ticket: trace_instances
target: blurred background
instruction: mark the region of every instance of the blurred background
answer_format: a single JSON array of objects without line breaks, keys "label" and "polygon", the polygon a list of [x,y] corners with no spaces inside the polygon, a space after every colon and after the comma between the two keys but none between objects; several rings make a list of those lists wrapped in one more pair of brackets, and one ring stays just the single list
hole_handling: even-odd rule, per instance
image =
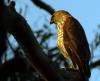
[{"label": "blurred background", "polygon": [[[32,30],[38,41],[42,47],[47,56],[51,59],[51,63],[58,65],[61,68],[63,68],[65,63],[63,56],[61,56],[61,55],[58,48],[56,47],[57,45],[56,46],[57,35],[56,37],[57,30],[55,26],[56,25],[50,25],[50,21],[52,10],[54,9],[55,11],[60,10],[65,10],[72,14],[81,24],[84,28],[88,41],[90,46],[91,54],[90,66],[91,70],[91,76],[89,81],[100,81],[100,13],[99,9],[100,5],[100,0],[82,0],[75,0],[77,1],[72,0],[12,0],[16,2],[15,8],[16,6],[16,11],[26,19]],[[1,80],[4,81],[40,81],[42,80],[38,72],[37,72],[26,62],[25,58],[26,58],[23,51],[20,47],[16,41],[13,36],[8,34],[8,38],[9,42],[8,43],[8,47],[7,51],[3,54],[1,61],[1,64],[5,64],[6,62],[15,59],[13,58],[17,59],[21,58],[20,60],[22,63],[23,64],[19,64],[19,60],[15,63],[18,63],[19,67],[18,66],[18,71],[14,73],[13,70],[11,75],[7,75],[3,77],[3,74]],[[47,11],[45,7],[44,10],[40,5],[43,4],[41,5],[46,5],[48,6],[48,10]],[[6,5],[9,5],[10,1],[11,0],[5,0]],[[9,68],[13,68],[13,64],[12,66]],[[24,70],[23,68],[24,65]],[[41,1],[42,3],[40,3]],[[37,5],[38,3],[39,5]]]}]

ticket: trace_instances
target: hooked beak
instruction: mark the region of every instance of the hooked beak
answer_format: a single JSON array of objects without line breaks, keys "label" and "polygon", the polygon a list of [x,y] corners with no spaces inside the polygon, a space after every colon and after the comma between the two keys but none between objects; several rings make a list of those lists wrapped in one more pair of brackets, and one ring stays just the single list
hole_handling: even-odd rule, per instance
[{"label": "hooked beak", "polygon": [[52,19],[50,22],[50,24],[53,24],[54,23]]},{"label": "hooked beak", "polygon": [[54,22],[53,17],[52,15],[50,22],[50,24],[53,24]]}]

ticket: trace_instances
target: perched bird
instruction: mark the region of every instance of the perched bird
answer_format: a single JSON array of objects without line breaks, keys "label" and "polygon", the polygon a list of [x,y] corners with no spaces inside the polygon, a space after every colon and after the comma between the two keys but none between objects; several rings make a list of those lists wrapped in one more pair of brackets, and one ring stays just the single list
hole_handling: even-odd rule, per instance
[{"label": "perched bird", "polygon": [[61,52],[64,57],[70,61],[72,61],[69,64],[69,68],[72,68],[80,71],[80,73],[84,74],[85,77],[89,78],[91,74],[90,71],[89,65],[89,61],[91,56],[88,43],[86,37],[84,30],[81,25],[71,14],[66,11],[62,10],[58,10],[60,11],[57,11],[52,15],[50,23],[53,24],[51,23],[55,23],[57,26],[57,45]]}]

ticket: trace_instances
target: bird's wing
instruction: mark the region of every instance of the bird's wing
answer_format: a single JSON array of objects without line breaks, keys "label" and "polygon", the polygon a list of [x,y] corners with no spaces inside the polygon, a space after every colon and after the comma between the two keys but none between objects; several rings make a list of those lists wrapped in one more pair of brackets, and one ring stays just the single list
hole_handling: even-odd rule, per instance
[{"label": "bird's wing", "polygon": [[[70,49],[69,53],[71,50],[73,53],[74,54],[70,53],[68,54],[71,54],[72,58],[74,62],[76,61],[79,67],[79,68],[86,69],[88,68],[89,71],[89,67],[87,66],[90,58],[90,53],[88,43],[86,38],[85,33],[82,27],[78,21],[72,17],[69,17],[65,23],[63,28],[64,32],[64,44],[67,51],[68,47]],[[91,72],[85,72],[89,74]]]},{"label": "bird's wing", "polygon": [[64,27],[63,28],[63,29],[65,33],[64,34],[64,38],[65,42],[64,42],[66,45],[66,41],[69,40],[71,44],[69,45],[74,44],[71,46],[74,46],[74,48],[77,52],[78,53],[80,58],[84,60],[89,60],[90,56],[90,52],[88,43],[86,37],[85,33],[82,27],[79,22],[75,19],[71,17],[69,17],[69,21],[68,24],[66,20]]}]

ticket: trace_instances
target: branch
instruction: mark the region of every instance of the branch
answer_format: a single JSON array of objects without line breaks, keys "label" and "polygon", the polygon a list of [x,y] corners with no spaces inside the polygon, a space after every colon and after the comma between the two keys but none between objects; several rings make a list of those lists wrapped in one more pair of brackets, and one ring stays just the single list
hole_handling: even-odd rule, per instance
[{"label": "branch", "polygon": [[8,61],[5,63],[0,65],[0,79],[3,78],[10,76],[14,73],[17,72],[22,72],[20,73],[27,71],[25,70],[29,67],[27,67],[27,62],[25,58],[16,58],[14,59],[13,59],[9,61]]},{"label": "branch", "polygon": [[40,0],[31,0],[33,3],[41,8],[42,8],[48,12],[52,15],[55,11],[52,7]]},{"label": "branch", "polygon": [[[63,70],[59,69],[53,65],[49,63],[51,62],[50,61],[49,58],[45,56],[45,54],[42,49],[40,45],[38,43],[30,28],[30,27],[24,18],[16,12],[14,8],[13,7],[15,6],[11,5],[13,6],[10,6],[6,9],[5,10],[3,13],[4,14],[3,17],[4,19],[3,20],[4,24],[3,22],[4,27],[6,27],[9,33],[11,33],[17,41],[22,48],[26,54],[27,59],[32,66],[34,68],[39,72],[42,74],[43,78],[47,81],[66,81],[64,80],[69,81],[83,81],[82,78],[82,77],[79,72],[80,71],[75,71],[71,70],[61,71]],[[77,73],[77,77],[76,75]]]},{"label": "branch", "polygon": [[100,60],[99,60],[95,62],[92,62],[90,65],[91,70],[92,69],[99,66],[100,68]]},{"label": "branch", "polygon": [[4,27],[7,27],[9,33],[11,33],[17,41],[22,48],[26,54],[27,59],[35,69],[41,73],[46,81],[64,81],[64,80],[59,72],[58,68],[55,67],[51,65],[49,60],[45,55],[45,54],[40,46],[37,41],[30,28],[30,26],[29,26],[24,18],[16,12],[14,8],[11,7],[13,6],[9,6],[8,9],[5,10],[4,15]]}]

